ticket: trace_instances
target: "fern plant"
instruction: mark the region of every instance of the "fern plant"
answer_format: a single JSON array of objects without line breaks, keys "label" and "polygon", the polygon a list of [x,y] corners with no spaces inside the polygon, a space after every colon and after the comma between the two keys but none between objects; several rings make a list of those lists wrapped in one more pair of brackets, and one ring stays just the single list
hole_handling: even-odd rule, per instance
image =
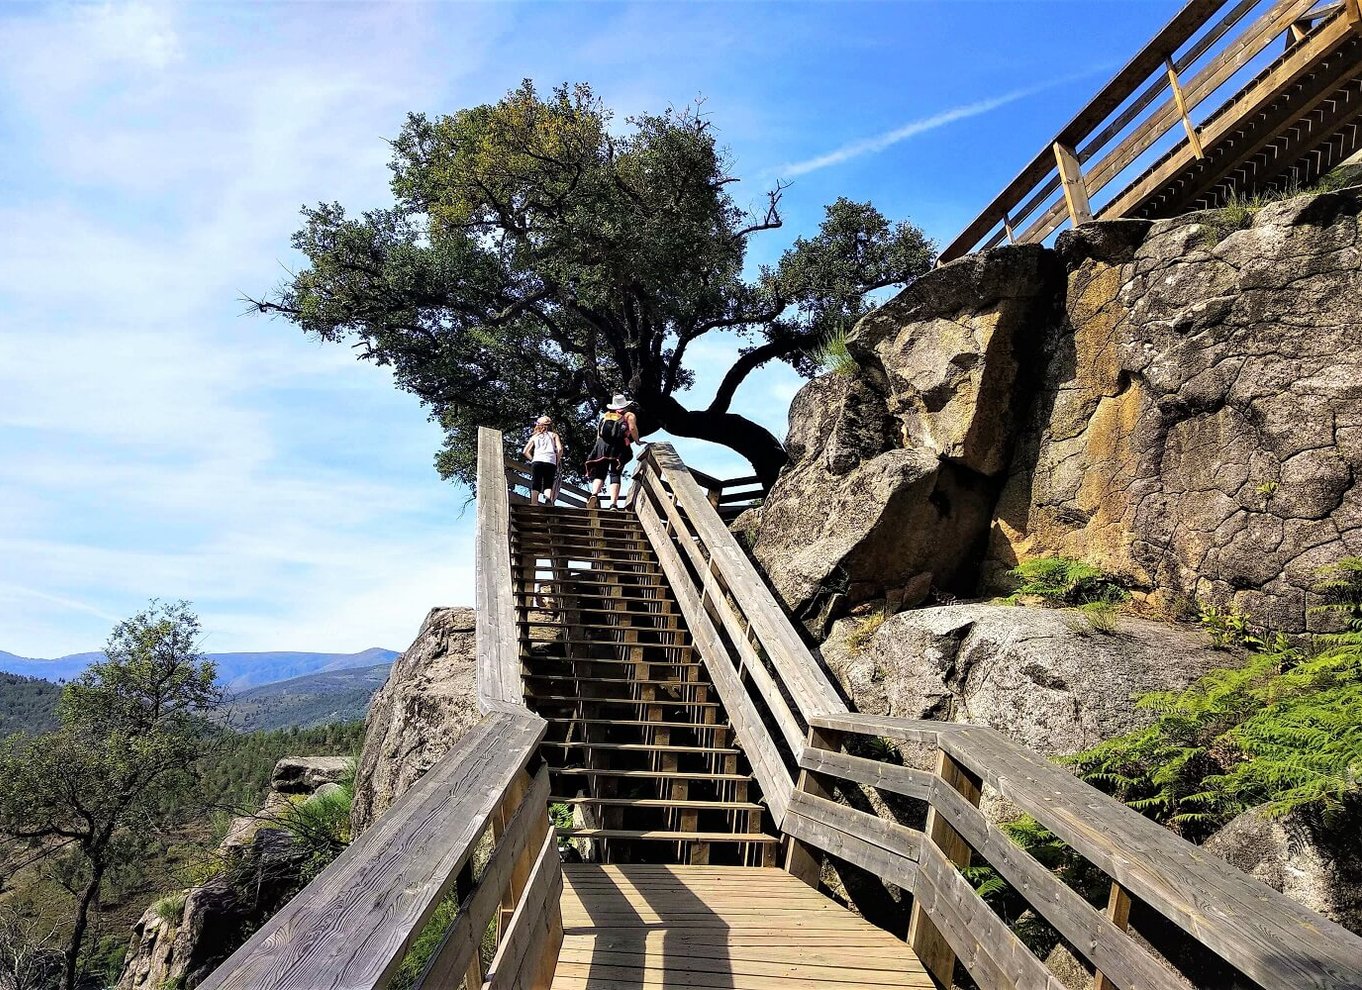
[{"label": "fern plant", "polygon": [[1155,712],[1153,724],[1068,758],[1078,775],[1191,839],[1201,839],[1249,807],[1264,805],[1269,814],[1280,815],[1307,807],[1332,815],[1357,796],[1362,778],[1362,631],[1331,637],[1319,651],[1309,655],[1278,640],[1263,652],[1252,653],[1242,668],[1214,670],[1182,692],[1158,692],[1141,699],[1140,705]]},{"label": "fern plant", "polygon": [[1338,617],[1350,632],[1362,632],[1362,557],[1349,556],[1318,570],[1313,590],[1325,598],[1324,602],[1311,608],[1311,613]]},{"label": "fern plant", "polygon": [[1036,558],[1022,563],[1008,574],[1019,584],[1007,600],[1014,603],[1024,597],[1038,597],[1051,606],[1079,606],[1100,602],[1115,604],[1126,599],[1129,593],[1101,570],[1083,561],[1059,556]]}]

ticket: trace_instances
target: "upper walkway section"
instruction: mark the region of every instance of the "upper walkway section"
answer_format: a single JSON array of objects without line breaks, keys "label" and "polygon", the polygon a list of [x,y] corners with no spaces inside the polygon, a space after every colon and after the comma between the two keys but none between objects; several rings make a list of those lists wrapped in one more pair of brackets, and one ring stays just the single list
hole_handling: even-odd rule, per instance
[{"label": "upper walkway section", "polygon": [[941,263],[1002,243],[1040,243],[1064,226],[1120,217],[1156,219],[1224,205],[1231,199],[1312,182],[1362,147],[1362,8],[1357,0],[1192,0],[1101,90],[941,252]]}]

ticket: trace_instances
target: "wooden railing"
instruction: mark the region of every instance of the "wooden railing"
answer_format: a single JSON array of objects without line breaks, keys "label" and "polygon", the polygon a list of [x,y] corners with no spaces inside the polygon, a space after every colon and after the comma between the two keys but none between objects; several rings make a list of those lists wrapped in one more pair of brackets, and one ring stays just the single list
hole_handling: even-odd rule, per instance
[{"label": "wooden railing", "polygon": [[[637,473],[633,503],[786,843],[786,869],[817,887],[824,854],[855,864],[913,894],[907,939],[928,970],[949,988],[958,961],[982,990],[1062,987],[1058,980],[966,880],[960,869],[975,860],[991,865],[1096,970],[1095,990],[1186,987],[1170,968],[1127,932],[1132,899],[1169,920],[1194,941],[1265,990],[1362,988],[1362,940],[1182,839],[990,728],[851,714],[716,511],[712,501],[668,444],[650,446]],[[1093,907],[977,810],[985,786],[1030,815],[1111,880],[1106,908]],[[842,752],[844,742],[859,735],[936,749],[934,772]],[[861,787],[922,803],[926,823],[919,829],[852,807],[845,799]]]},{"label": "wooden railing", "polygon": [[[418,987],[456,987],[467,974],[470,987],[482,987],[478,949],[490,923],[497,921],[501,947],[485,978],[489,987],[516,987],[521,973],[551,970],[561,936],[556,894],[561,878],[558,856],[547,817],[547,772],[541,767],[531,779],[527,771],[544,731],[542,721],[494,711],[466,733],[446,756],[404,794],[379,819],[212,974],[202,986],[208,990],[262,990],[387,987],[412,941],[431,919],[442,900],[466,889],[457,917]],[[497,842],[487,865],[475,875],[470,861],[483,836],[491,833]]]},{"label": "wooden railing", "polygon": [[[477,696],[485,716],[332,863],[207,979],[206,990],[380,990],[389,984],[411,944],[448,896],[459,897],[458,911],[415,986],[430,990],[548,987],[561,943],[561,865],[548,814],[549,777],[537,754],[547,724],[524,705],[510,568],[509,498],[500,433],[484,429],[480,431],[477,521],[476,638]],[[497,948],[490,961],[482,957],[490,935]],[[481,848],[488,858],[475,869],[474,851]]]},{"label": "wooden railing", "polygon": [[784,612],[719,516],[707,490],[699,484],[668,443],[654,443],[647,448],[635,473],[632,503],[656,553],[690,631],[746,752],[777,825],[783,819],[791,796],[806,733],[813,716],[847,712],[846,705],[785,616]]},{"label": "wooden railing", "polygon": [[[1014,180],[940,253],[941,262],[1005,242],[1041,242],[1068,220],[1074,227],[1095,217],[1131,216],[1179,170],[1202,158],[1243,121],[1264,114],[1262,135],[1252,146],[1232,147],[1225,160],[1237,164],[1256,154],[1267,141],[1279,138],[1306,107],[1279,124],[1270,118],[1272,101],[1362,28],[1362,10],[1356,0],[1322,4],[1315,0],[1203,0],[1192,0],[1042,149]],[[1232,100],[1200,123],[1193,118],[1197,108],[1284,36],[1287,50],[1238,91]],[[1132,179],[1127,178],[1164,138],[1179,131],[1186,136],[1152,168]],[[1103,209],[1094,211],[1092,202],[1106,187],[1125,180]],[[1205,179],[1213,187],[1223,176],[1219,174]],[[1248,16],[1262,6],[1257,18]]]},{"label": "wooden railing", "polygon": [[691,475],[704,491],[711,504],[725,521],[730,521],[747,509],[760,504],[767,495],[767,490],[756,475],[727,479],[721,479],[690,468]]},{"label": "wooden railing", "polygon": [[[1175,924],[1196,942],[1266,990],[1362,987],[1362,939],[1190,844],[994,730],[984,727],[850,715],[814,719],[809,744],[800,761],[804,774],[785,821],[785,832],[887,879],[914,894],[908,940],[926,967],[947,987],[958,958],[980,987],[1060,987],[1060,983],[977,894],[959,871],[976,856],[988,864],[1097,971],[1095,988],[1184,988],[1172,971],[1125,931],[1133,899]],[[1112,881],[1106,911],[1094,907],[990,822],[976,807],[985,785],[1040,823]],[[834,794],[860,785],[927,803],[926,829],[919,831],[834,801]],[[842,744],[856,735],[936,748],[936,771],[929,772],[842,753]]]}]

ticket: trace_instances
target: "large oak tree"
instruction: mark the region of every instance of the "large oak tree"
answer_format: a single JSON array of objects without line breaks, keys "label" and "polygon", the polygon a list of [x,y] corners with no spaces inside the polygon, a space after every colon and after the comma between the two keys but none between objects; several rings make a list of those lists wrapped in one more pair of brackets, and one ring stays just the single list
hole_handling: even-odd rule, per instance
[{"label": "large oak tree", "polygon": [[[809,375],[815,370],[810,353],[830,335],[846,329],[871,306],[866,294],[912,280],[931,265],[933,246],[917,227],[890,223],[871,205],[838,198],[813,237],[796,239],[775,264],[744,271],[749,239],[781,226],[781,184],[765,194],[755,212],[738,205],[728,159],[698,106],[629,119],[621,130],[587,85],[560,88],[544,99],[528,81],[500,101],[436,118],[412,114],[392,144],[393,206],[352,217],[336,202],[303,209],[305,223],[293,240],[309,264],[266,298],[251,301],[263,312],[280,314],[322,340],[351,343],[363,358],[391,367],[398,385],[422,398],[446,432],[446,443],[436,461],[443,475],[473,480],[477,425],[497,426],[519,436],[540,413],[554,415],[576,455],[588,444],[595,418],[614,391],[638,400],[640,429],[714,441],[739,452],[768,484],[786,460],[781,444],[768,430],[731,410],[736,390],[756,368],[778,359]],[[715,393],[699,405],[690,391],[696,342],[717,331],[732,331],[740,342]]]}]

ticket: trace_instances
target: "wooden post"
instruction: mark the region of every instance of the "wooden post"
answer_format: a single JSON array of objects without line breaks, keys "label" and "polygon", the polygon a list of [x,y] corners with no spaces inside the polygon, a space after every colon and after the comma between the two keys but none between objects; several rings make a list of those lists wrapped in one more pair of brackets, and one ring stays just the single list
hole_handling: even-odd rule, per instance
[{"label": "wooden post", "polygon": [[1017,241],[1011,219],[1009,214],[1005,213],[1002,221],[1004,230],[1006,234],[1009,244],[1015,245]]},{"label": "wooden post", "polygon": [[[1129,894],[1118,883],[1112,882],[1110,889],[1106,917],[1115,926],[1123,931],[1128,928],[1131,903]],[[1094,972],[1093,990],[1118,990],[1117,985],[1109,980],[1102,971],[1098,970]]]},{"label": "wooden post", "polygon": [[1345,16],[1349,23],[1356,29],[1362,28],[1362,3],[1357,0],[1345,0]]},{"label": "wooden post", "polygon": [[1165,62],[1167,74],[1172,90],[1176,106],[1181,118],[1191,148],[1198,159],[1204,159],[1206,156],[1195,126],[1191,120],[1175,66],[1171,58],[1167,58]]},{"label": "wooden post", "polygon": [[[536,848],[530,843],[516,861],[503,896],[498,925],[498,940],[512,916],[533,864]],[[493,835],[495,840],[499,841],[523,800],[529,788],[529,782],[526,771],[519,771],[507,790],[506,796],[493,820]]]},{"label": "wooden post", "polygon": [[[821,852],[797,839],[788,838],[784,869],[800,880],[816,890],[820,884],[822,861]],[[840,752],[843,733],[809,726],[807,748],[821,749]],[[796,790],[829,800],[833,800],[833,795],[823,784],[817,775],[801,768],[797,779]]]},{"label": "wooden post", "polygon": [[[915,898],[911,911],[907,940],[909,945],[940,986],[949,989],[953,984],[956,957],[953,950]],[[970,865],[971,849],[965,840],[934,807],[929,807],[925,829],[927,840],[936,844],[950,862],[959,867]],[[979,777],[957,762],[942,750],[938,754],[937,774],[949,786],[955,789],[971,804],[977,807],[980,801],[982,782]]]},{"label": "wooden post", "polygon": [[1073,149],[1056,142],[1053,147],[1066,203],[1072,224],[1076,227],[1093,219],[1086,182],[1083,177],[1079,161]]}]

